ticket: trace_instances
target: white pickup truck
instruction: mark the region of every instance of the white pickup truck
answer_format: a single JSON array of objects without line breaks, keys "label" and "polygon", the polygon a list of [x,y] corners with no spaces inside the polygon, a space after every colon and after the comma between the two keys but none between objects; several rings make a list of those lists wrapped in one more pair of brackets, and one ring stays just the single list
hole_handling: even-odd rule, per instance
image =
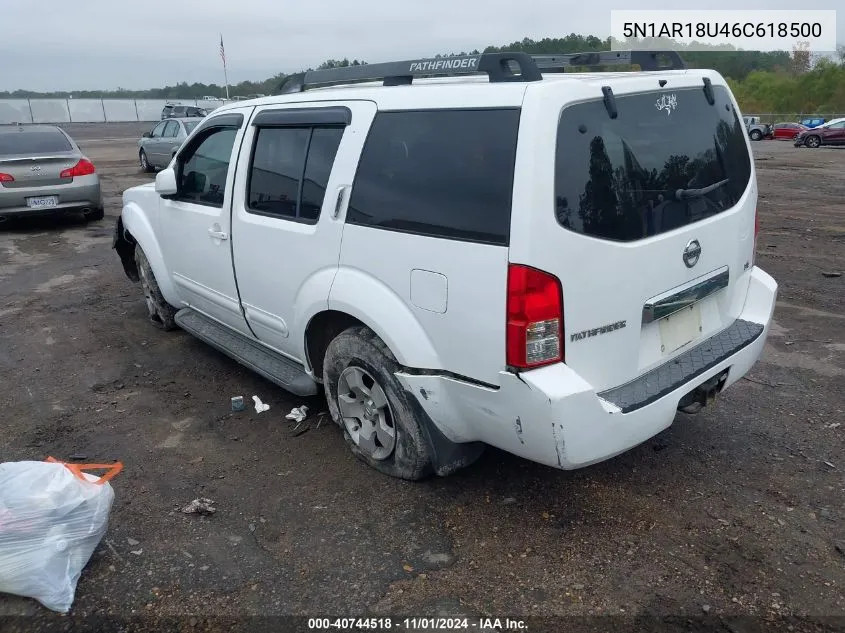
[{"label": "white pickup truck", "polygon": [[[614,52],[567,55],[485,54],[312,71],[289,79],[281,95],[223,106],[204,118],[154,182],[125,191],[114,244],[129,278],[140,282],[151,322],[165,330],[181,327],[296,395],[325,393],[331,413],[357,457],[385,474],[414,480],[468,466],[488,444],[554,468],[575,469],[604,460],[636,446],[671,425],[678,410],[695,412],[746,373],[764,350],[778,284],[755,264],[758,190],[748,137],[737,103],[723,77],[711,70],[686,70],[676,54],[667,68],[652,52]],[[634,62],[640,72],[563,74],[564,68]]]}]

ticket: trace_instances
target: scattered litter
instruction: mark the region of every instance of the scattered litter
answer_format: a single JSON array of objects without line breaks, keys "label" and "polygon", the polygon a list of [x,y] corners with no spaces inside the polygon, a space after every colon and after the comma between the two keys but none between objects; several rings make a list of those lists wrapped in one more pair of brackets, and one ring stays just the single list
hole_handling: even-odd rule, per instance
[{"label": "scattered litter", "polygon": [[199,498],[194,500],[182,508],[181,507],[181,512],[187,514],[192,514],[209,515],[215,513],[216,509],[214,506],[214,501],[206,498]]},{"label": "scattered litter", "polygon": [[833,423],[829,425],[828,426],[829,429],[835,429],[842,425],[841,424],[841,423],[836,422],[838,423]]},{"label": "scattered litter", "polygon": [[300,407],[297,407],[292,409],[290,413],[286,415],[286,419],[294,420],[300,424],[307,416],[307,412],[308,408],[305,404]]},{"label": "scattered litter", "polygon": [[236,396],[231,398],[231,408],[233,412],[240,412],[245,410],[245,404],[243,396]]},{"label": "scattered litter", "polygon": [[133,550],[129,553],[137,556],[140,556],[143,552],[142,548],[138,550]]},{"label": "scattered litter", "polygon": [[252,398],[255,404],[255,411],[259,414],[270,409],[269,405],[263,403],[257,395],[254,395]]},{"label": "scattered litter", "polygon": [[127,541],[128,545],[134,547],[140,544],[141,543],[137,540],[132,538],[127,538]]},{"label": "scattered litter", "polygon": [[[122,464],[88,464],[66,463],[50,458],[43,462],[30,461],[0,463],[0,592],[31,598],[53,611],[67,613],[73,604],[78,580],[88,561],[107,531],[109,515],[114,499],[114,491],[108,481],[122,469]],[[99,477],[84,471],[104,469],[106,473]]]},{"label": "scattered litter", "polygon": [[824,277],[831,278],[837,278],[842,276],[842,272],[823,272],[821,273]]},{"label": "scattered litter", "polygon": [[835,469],[836,469],[835,465],[832,463],[828,461],[824,461],[823,463],[829,467]]}]

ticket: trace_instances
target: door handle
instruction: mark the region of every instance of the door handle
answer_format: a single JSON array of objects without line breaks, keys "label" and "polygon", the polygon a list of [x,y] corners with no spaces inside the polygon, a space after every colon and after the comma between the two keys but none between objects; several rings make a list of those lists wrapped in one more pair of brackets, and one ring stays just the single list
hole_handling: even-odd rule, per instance
[{"label": "door handle", "polygon": [[343,205],[344,200],[344,196],[347,189],[347,185],[339,187],[337,199],[335,207],[332,214],[332,219],[337,219],[339,215]]},{"label": "door handle", "polygon": [[208,231],[209,236],[215,239],[226,240],[228,239],[228,234],[223,231],[218,231],[210,227]]}]

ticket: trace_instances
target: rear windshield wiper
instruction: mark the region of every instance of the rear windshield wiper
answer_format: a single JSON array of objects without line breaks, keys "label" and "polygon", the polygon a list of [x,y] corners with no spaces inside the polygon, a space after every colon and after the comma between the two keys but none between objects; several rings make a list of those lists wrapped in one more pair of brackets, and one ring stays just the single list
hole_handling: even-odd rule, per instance
[{"label": "rear windshield wiper", "polygon": [[677,189],[675,195],[676,199],[681,200],[693,199],[702,197],[723,186],[729,182],[729,179],[725,179],[715,183],[706,187],[695,189]]}]

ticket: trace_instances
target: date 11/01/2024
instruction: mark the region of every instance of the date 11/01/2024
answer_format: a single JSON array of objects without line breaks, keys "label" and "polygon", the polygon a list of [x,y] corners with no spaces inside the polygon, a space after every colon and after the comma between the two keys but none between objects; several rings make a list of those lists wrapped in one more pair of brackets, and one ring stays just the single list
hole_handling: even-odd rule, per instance
[{"label": "date 11/01/2024", "polygon": [[743,23],[715,22],[624,22],[623,27],[623,35],[627,38],[716,38],[720,37],[729,38],[821,38],[823,30],[822,25],[817,22],[777,22],[759,23],[747,22]]},{"label": "date 11/01/2024", "polygon": [[527,624],[521,619],[483,617],[479,618],[418,617],[397,619],[386,617],[373,617],[371,618],[308,618],[308,630],[388,630],[392,629],[417,630],[473,630],[493,633],[499,631],[527,630]]}]

